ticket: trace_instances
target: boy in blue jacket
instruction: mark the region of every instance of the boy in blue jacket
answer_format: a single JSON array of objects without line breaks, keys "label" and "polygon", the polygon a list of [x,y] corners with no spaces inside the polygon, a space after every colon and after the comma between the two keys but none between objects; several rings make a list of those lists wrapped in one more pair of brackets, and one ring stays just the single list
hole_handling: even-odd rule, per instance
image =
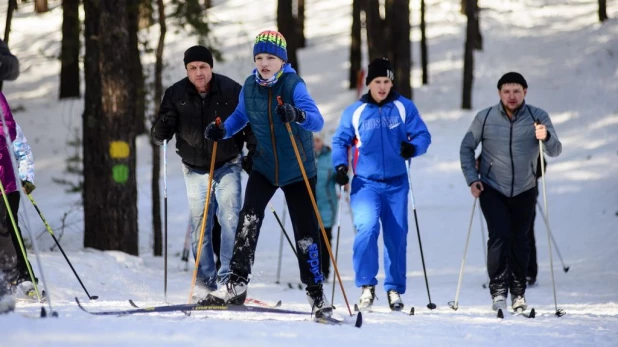
[{"label": "boy in blue jacket", "polygon": [[431,141],[428,130],[413,102],[392,90],[394,74],[389,61],[383,58],[374,60],[369,64],[366,82],[370,91],[345,110],[333,139],[333,159],[338,185],[348,184],[348,149],[354,146],[354,176],[351,187],[351,204],[355,226],[357,230],[353,247],[353,261],[356,287],[363,287],[358,306],[361,310],[370,308],[375,298],[376,275],[379,271],[377,242],[382,222],[384,245],[385,290],[391,310],[401,310],[404,306],[400,296],[406,292],[406,258],[408,223],[408,197],[409,185],[405,161],[425,153]]},{"label": "boy in blue jacket", "polygon": [[[257,148],[253,158],[253,165],[246,187],[244,204],[240,213],[231,265],[232,274],[228,285],[210,294],[199,303],[207,305],[243,304],[246,297],[247,286],[266,206],[278,188],[284,192],[293,226],[301,280],[306,286],[307,299],[316,317],[332,315],[332,307],[323,294],[322,284],[324,279],[321,269],[319,226],[286,125],[290,126],[301,157],[302,163],[314,195],[317,174],[313,144],[312,132],[318,132],[323,128],[324,121],[304,82],[287,61],[286,40],[280,33],[275,31],[264,31],[256,37],[253,52],[256,70],[245,80],[235,112],[218,127],[213,121],[206,129],[205,138],[215,141],[231,137],[249,123],[257,140]],[[283,100],[283,105],[278,105],[278,96]]]}]

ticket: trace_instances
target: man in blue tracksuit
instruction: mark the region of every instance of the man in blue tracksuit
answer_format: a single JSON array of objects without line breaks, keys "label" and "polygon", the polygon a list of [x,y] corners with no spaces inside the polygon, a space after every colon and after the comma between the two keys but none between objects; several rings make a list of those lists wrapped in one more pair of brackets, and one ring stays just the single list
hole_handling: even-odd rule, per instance
[{"label": "man in blue tracksuit", "polygon": [[384,287],[387,293],[389,305],[392,310],[400,310],[404,307],[400,295],[406,291],[406,265],[408,198],[409,186],[405,161],[425,153],[431,141],[431,137],[413,102],[392,90],[394,74],[389,61],[385,59],[376,59],[370,63],[366,83],[370,91],[344,111],[338,128],[333,138],[333,164],[336,170],[338,185],[348,184],[348,148],[354,147],[354,175],[351,188],[351,205],[357,232],[353,248],[353,263],[356,274],[355,281],[357,287],[363,287],[359,303],[359,309],[367,309],[372,306],[375,295],[376,276],[379,270],[377,241],[382,223],[385,248],[384,253],[385,280]]}]

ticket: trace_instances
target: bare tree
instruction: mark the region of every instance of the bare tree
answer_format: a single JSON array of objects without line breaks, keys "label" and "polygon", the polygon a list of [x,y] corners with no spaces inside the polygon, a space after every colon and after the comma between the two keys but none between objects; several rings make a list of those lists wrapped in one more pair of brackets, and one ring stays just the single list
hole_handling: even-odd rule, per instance
[{"label": "bare tree", "polygon": [[304,31],[305,25],[305,0],[297,0],[297,14],[296,19],[298,30],[297,36],[298,38],[298,48],[306,48],[306,40]]},{"label": "bare tree", "polygon": [[462,109],[472,109],[472,93],[474,74],[474,52],[477,36],[476,29],[477,31],[477,26],[475,22],[476,13],[477,0],[466,0],[466,9],[467,21],[466,34],[464,58],[463,80],[462,97]]},{"label": "bare tree", "polygon": [[[7,8],[7,14],[5,28],[4,36],[3,41],[8,45],[13,14],[15,10],[16,8],[17,10],[17,4],[16,0],[9,0]],[[3,82],[1,79],[0,81],[0,91],[2,91],[3,86]]]},{"label": "bare tree", "polygon": [[36,13],[45,13],[45,12],[49,11],[48,5],[48,1],[46,0],[35,0],[34,3],[34,9]]},{"label": "bare tree", "polygon": [[140,8],[144,1],[151,1],[149,0],[142,0],[138,1],[132,0],[126,3],[129,7],[127,13],[127,18],[129,43],[128,47],[131,51],[128,56],[129,60],[125,61],[125,64],[130,64],[131,67],[130,72],[134,81],[134,88],[130,91],[130,97],[134,99],[136,103],[134,119],[136,124],[134,129],[138,135],[146,132],[145,115],[145,103],[146,93],[143,69],[140,58],[139,42],[138,37],[140,14]]},{"label": "bare tree", "polygon": [[608,19],[608,17],[606,7],[607,7],[606,0],[600,0],[598,1],[599,5],[598,15],[600,23],[601,22],[603,22]]},{"label": "bare tree", "polygon": [[[151,183],[152,195],[152,212],[154,239],[154,256],[162,256],[162,232],[160,194],[159,180],[160,176],[161,158],[159,147],[151,141],[152,149],[152,179]],[[154,78],[155,82],[154,89],[154,96],[155,110],[150,120],[153,125],[159,110],[160,104],[163,94],[163,84],[162,80],[163,62],[163,55],[165,39],[167,28],[166,28],[165,5],[163,0],[157,0],[158,16],[158,20],[160,28],[160,34],[156,51],[155,52],[156,59],[155,64],[155,73]]]},{"label": "bare tree", "polygon": [[387,0],[385,6],[385,17],[387,25],[388,49],[388,56],[391,61],[395,74],[394,85],[395,89],[403,96],[412,99],[412,89],[410,80],[411,76],[411,54],[410,33],[411,29],[410,20],[409,0]]},{"label": "bare tree", "polygon": [[277,13],[277,24],[279,32],[285,37],[287,44],[287,49],[288,61],[297,72],[300,73],[300,71],[297,57],[298,41],[297,19],[293,15],[292,1],[288,0],[278,0]]},{"label": "bare tree", "polygon": [[352,18],[351,37],[350,52],[349,85],[349,89],[357,89],[357,78],[358,74],[361,69],[362,60],[361,47],[362,43],[361,30],[361,0],[353,0],[352,7]]},{"label": "bare tree", "polygon": [[118,250],[134,255],[138,255],[137,195],[136,178],[135,114],[136,104],[132,92],[135,88],[134,76],[131,72],[136,51],[132,46],[130,16],[137,16],[137,6],[132,6],[131,0],[84,0],[85,18],[85,42],[86,48],[85,71],[86,86],[83,125],[84,187],[83,193],[84,213],[84,246],[102,250]]},{"label": "bare tree", "polygon": [[428,84],[428,53],[426,33],[426,28],[425,13],[426,11],[425,0],[421,0],[420,15],[421,15],[420,20],[421,39],[420,43],[421,53],[422,80],[422,84],[424,85]]},{"label": "bare tree", "polygon": [[369,54],[369,60],[371,61],[377,58],[386,57],[386,46],[387,48],[386,39],[387,35],[385,35],[384,21],[380,14],[380,5],[379,0],[364,0],[364,4],[363,9],[365,13],[367,38],[367,43]]},{"label": "bare tree", "polygon": [[79,65],[80,43],[80,29],[79,8],[80,0],[62,0],[63,18],[62,29],[61,58],[60,86],[59,95],[59,99],[80,97],[80,69]]}]

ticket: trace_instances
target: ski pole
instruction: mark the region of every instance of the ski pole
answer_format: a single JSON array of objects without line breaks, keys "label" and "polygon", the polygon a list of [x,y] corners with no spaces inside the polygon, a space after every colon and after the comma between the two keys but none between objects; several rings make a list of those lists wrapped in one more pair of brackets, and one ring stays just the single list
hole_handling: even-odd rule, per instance
[{"label": "ski pole", "polygon": [[[343,192],[344,194],[344,186],[340,186],[339,205],[337,219],[337,236],[336,240],[337,242],[335,250],[335,260],[339,259],[338,258],[338,253],[340,236],[341,222],[341,217],[343,201],[344,197]],[[333,282],[331,299],[331,303],[334,303],[335,288],[336,286],[334,285],[335,281],[335,276],[333,276]]]},{"label": "ski pole", "polygon": [[487,245],[485,237],[485,230],[484,226],[485,226],[483,218],[482,210],[480,204],[480,199],[479,202],[479,207],[478,211],[479,215],[479,219],[481,230],[482,247],[484,255],[484,259],[486,266],[486,268],[487,282],[483,283],[482,287],[487,288],[489,284],[488,266],[487,261]]},{"label": "ski pole", "polygon": [[[342,293],[350,316],[353,316],[339,272],[337,264],[334,258],[330,244],[324,226],[323,222],[318,209],[317,204],[302,161],[300,155],[291,127],[289,123],[285,123],[296,157],[300,169],[311,201],[313,206],[316,217],[325,241],[326,248],[332,261],[336,276],[337,276]],[[283,105],[283,101],[281,96],[277,96],[278,105]]]},{"label": "ski pole", "polygon": [[[283,241],[284,234],[283,232],[284,228],[287,209],[285,207],[285,198],[284,201],[284,206],[282,214],[283,216],[283,223],[279,223],[282,225],[282,232],[280,235],[279,245],[278,260],[276,279],[276,284],[280,284],[281,267],[282,263]],[[277,219],[276,212],[275,214],[275,215]]]},{"label": "ski pole", "polygon": [[[550,269],[552,281],[553,293],[555,308],[556,310],[555,315],[559,317],[563,316],[566,312],[562,309],[558,309],[557,303],[557,299],[555,282],[553,264],[553,258],[551,246],[551,232],[549,228],[547,228],[547,238],[549,253],[550,265]],[[542,187],[544,207],[545,212],[544,217],[545,221],[548,223],[549,219],[548,215],[547,202],[546,190],[545,173],[543,151],[543,141],[539,139],[539,154],[541,162],[542,178]],[[534,122],[536,126],[541,124],[538,120]]]},{"label": "ski pole", "polygon": [[34,200],[31,194],[27,194],[33,206],[39,215],[47,230],[51,236],[61,252],[71,269],[90,300],[95,300],[99,297],[95,295],[90,295],[67,256],[56,237],[53,231],[48,223],[44,217],[41,211]]},{"label": "ski pole", "polygon": [[544,211],[540,204],[536,203],[541,215],[543,216],[543,220],[545,224],[546,228],[549,232],[552,242],[555,248],[555,250],[561,262],[563,269],[565,273],[569,271],[570,267],[571,266],[566,266],[564,261],[562,257],[557,244],[554,238],[553,233],[550,228],[549,223],[546,218],[545,215]]},{"label": "ski pole", "polygon": [[458,283],[456,291],[455,300],[448,303],[449,306],[454,310],[458,310],[458,302],[461,286],[465,264],[467,252],[473,221],[476,205],[478,198],[475,198],[473,204],[469,225],[468,231],[465,244],[464,251],[459,276]]},{"label": "ski pole", "polygon": [[167,302],[167,263],[168,257],[167,253],[168,247],[168,226],[167,197],[167,145],[168,141],[167,140],[163,142],[164,169],[163,173],[164,189],[164,301]]},{"label": "ski pole", "polygon": [[[203,246],[202,246],[207,220],[213,181],[214,172],[218,141],[215,141],[213,145],[212,155],[210,168],[209,175],[209,180],[208,187],[201,228],[199,240],[197,246],[197,251],[194,270],[188,301],[188,303],[191,303],[193,294],[194,287],[196,282],[199,263]],[[215,121],[215,125],[219,128],[221,120],[218,116]]]},{"label": "ski pole", "polygon": [[426,307],[432,310],[436,308],[436,304],[432,303],[430,293],[427,275],[424,258],[422,245],[421,240],[420,231],[415,203],[414,195],[412,185],[410,174],[410,170],[411,160],[408,160],[407,170],[407,174],[409,185],[409,189],[410,195],[413,211],[415,222],[418,239],[421,258],[426,286],[429,302]]},{"label": "ski pole", "polygon": [[269,203],[269,206],[275,217],[282,231],[282,234],[286,236],[285,237],[287,240],[295,256],[298,258],[298,255],[294,246],[288,234],[285,230],[285,228],[278,216],[272,205],[272,204]]}]

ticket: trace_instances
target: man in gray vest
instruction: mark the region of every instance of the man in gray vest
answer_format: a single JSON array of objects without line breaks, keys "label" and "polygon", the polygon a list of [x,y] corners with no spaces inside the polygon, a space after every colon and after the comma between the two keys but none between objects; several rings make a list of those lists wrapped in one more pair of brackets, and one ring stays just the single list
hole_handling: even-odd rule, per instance
[{"label": "man in gray vest", "polygon": [[[562,151],[562,147],[549,116],[544,110],[525,103],[525,98],[528,86],[523,76],[515,72],[508,72],[498,82],[500,103],[480,111],[476,116],[461,142],[460,153],[461,168],[473,196],[480,199],[481,207],[487,223],[489,233],[487,266],[490,279],[489,289],[493,300],[492,308],[506,310],[506,299],[510,290],[513,311],[526,310],[527,306],[524,295],[526,287],[526,275],[530,250],[528,236],[529,228],[533,218],[536,200],[536,169],[539,152],[539,140],[543,141],[544,153],[552,157],[558,156]],[[481,142],[482,148],[478,170],[475,166],[475,150]]]}]

